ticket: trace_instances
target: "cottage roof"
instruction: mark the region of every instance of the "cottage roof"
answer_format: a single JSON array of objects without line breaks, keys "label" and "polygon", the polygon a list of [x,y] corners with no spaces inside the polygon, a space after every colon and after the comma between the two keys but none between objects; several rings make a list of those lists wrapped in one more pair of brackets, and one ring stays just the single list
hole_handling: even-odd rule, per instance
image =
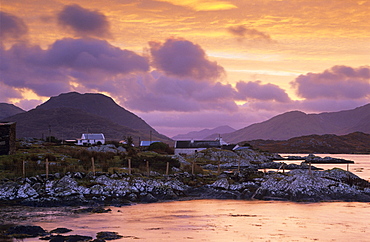
[{"label": "cottage roof", "polygon": [[188,141],[176,141],[175,148],[206,148],[217,147],[221,147],[220,140],[202,140],[194,141],[196,140],[192,140]]},{"label": "cottage roof", "polygon": [[140,146],[142,146],[146,147],[151,145],[153,143],[160,142],[162,141],[141,141],[140,144]]},{"label": "cottage roof", "polygon": [[104,134],[100,133],[90,133],[86,134],[82,134],[82,135],[81,139],[92,140],[105,140]]}]

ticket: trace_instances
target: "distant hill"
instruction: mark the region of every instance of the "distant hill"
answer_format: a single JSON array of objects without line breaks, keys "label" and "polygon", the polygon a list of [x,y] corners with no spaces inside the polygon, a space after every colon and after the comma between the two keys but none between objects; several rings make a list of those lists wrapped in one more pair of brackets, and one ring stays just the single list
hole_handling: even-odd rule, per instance
[{"label": "distant hill", "polygon": [[186,134],[179,134],[173,137],[172,138],[172,139],[177,140],[190,140],[192,139],[197,140],[201,140],[205,139],[211,135],[217,137],[222,134],[227,133],[233,132],[236,130],[226,125],[224,126],[220,126],[213,129],[205,129],[198,131],[193,131]]},{"label": "distant hill", "polygon": [[164,135],[160,134],[139,117],[116,104],[112,99],[102,94],[81,94],[74,92],[52,97],[46,102],[27,112],[18,114],[7,118],[8,121],[17,121],[17,138],[28,137],[32,137],[39,138],[51,135],[61,139],[74,138],[79,138],[82,133],[103,132],[108,140],[121,140],[125,137],[132,136],[137,143],[140,137],[141,140],[149,140],[150,136],[154,139],[169,142],[173,141]]},{"label": "distant hill", "polygon": [[283,141],[265,140],[254,140],[247,142],[255,148],[275,153],[339,153],[346,154],[357,153],[370,154],[370,134],[366,134],[361,132],[356,132],[345,135],[339,136],[331,134],[321,135],[312,135],[292,138],[288,140]]},{"label": "distant hill", "polygon": [[25,112],[25,111],[18,107],[12,104],[2,103],[0,103],[0,120],[2,120],[8,117],[15,115],[19,113],[21,113]]},{"label": "distant hill", "polygon": [[260,139],[267,140],[285,140],[296,137],[315,134],[319,135],[330,134],[342,135],[357,132],[370,133],[370,104],[350,110],[335,112],[331,112],[316,114],[308,114],[298,111],[293,111],[278,115],[264,122],[254,124],[234,132],[222,135],[224,140],[231,143],[236,143],[244,141]]}]

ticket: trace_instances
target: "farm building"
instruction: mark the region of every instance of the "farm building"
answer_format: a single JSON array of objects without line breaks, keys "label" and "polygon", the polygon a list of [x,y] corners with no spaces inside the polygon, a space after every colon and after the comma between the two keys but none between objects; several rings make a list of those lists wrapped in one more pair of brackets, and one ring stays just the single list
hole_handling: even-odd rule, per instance
[{"label": "farm building", "polygon": [[14,154],[16,150],[16,123],[14,122],[2,122],[4,123],[0,123],[0,155],[7,155]]}]

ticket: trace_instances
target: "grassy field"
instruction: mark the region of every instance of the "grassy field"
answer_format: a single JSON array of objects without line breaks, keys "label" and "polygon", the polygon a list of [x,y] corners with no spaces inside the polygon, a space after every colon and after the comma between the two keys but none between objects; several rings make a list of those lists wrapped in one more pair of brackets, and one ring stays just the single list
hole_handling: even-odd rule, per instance
[{"label": "grassy field", "polygon": [[161,154],[153,152],[142,152],[135,148],[129,148],[129,152],[120,153],[116,152],[103,152],[89,151],[88,147],[65,145],[43,142],[37,142],[25,145],[21,142],[17,142],[17,152],[13,155],[6,155],[0,156],[0,179],[11,179],[24,176],[28,177],[37,175],[46,174],[46,164],[48,161],[48,173],[85,172],[93,172],[92,158],[93,158],[95,171],[115,173],[113,172],[127,172],[128,164],[128,160],[131,159],[132,172],[146,173],[147,169],[147,162],[149,162],[150,170],[162,173],[166,173],[167,161],[171,167],[180,167],[179,161],[173,159],[167,154]]}]

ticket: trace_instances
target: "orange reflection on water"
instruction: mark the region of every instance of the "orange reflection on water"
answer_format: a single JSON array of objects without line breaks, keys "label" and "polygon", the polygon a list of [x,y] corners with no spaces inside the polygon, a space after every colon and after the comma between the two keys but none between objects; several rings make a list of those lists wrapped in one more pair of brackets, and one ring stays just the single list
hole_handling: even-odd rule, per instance
[{"label": "orange reflection on water", "polygon": [[320,203],[301,203],[266,201],[209,200],[195,200],[191,201],[182,201],[148,204],[141,204],[118,208],[113,207],[109,214],[94,214],[40,222],[36,223],[49,231],[57,227],[66,227],[75,230],[70,234],[88,235],[94,237],[99,231],[114,231],[126,237],[116,241],[125,241],[133,239],[144,241],[184,241],[188,240],[199,241],[311,241],[315,240],[322,241],[369,241],[370,228],[370,203],[352,203],[342,202]]}]

